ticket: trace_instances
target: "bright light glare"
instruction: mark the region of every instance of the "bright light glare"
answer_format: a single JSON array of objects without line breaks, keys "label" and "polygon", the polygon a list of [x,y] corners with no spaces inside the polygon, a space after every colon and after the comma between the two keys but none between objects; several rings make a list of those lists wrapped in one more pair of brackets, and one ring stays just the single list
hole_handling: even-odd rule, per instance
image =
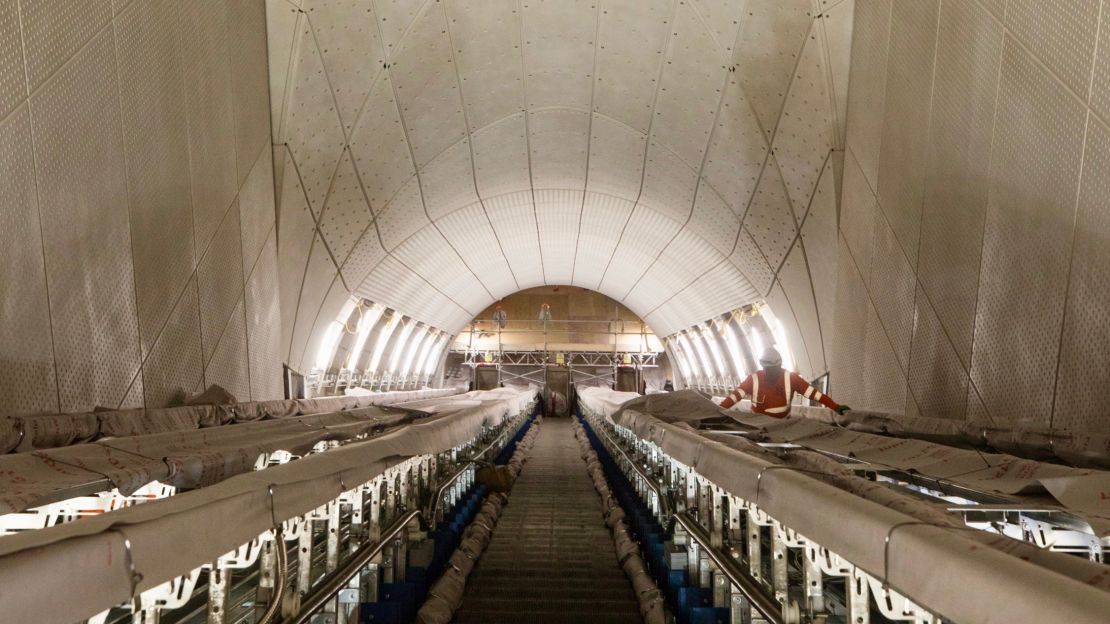
[{"label": "bright light glare", "polygon": [[377,372],[384,350],[401,317],[399,313],[394,313],[383,329],[377,340],[371,360],[367,368],[370,372]]},{"label": "bright light glare", "polygon": [[794,363],[790,347],[786,339],[784,328],[782,324],[768,307],[764,307],[761,312],[767,321],[772,333],[776,348],[777,348],[782,356],[783,366],[786,370],[794,371]]},{"label": "bright light glare", "polygon": [[415,333],[410,340],[410,346],[403,361],[403,364],[399,373],[403,376],[408,375],[411,370],[420,345],[424,342],[428,335],[429,335],[424,326],[416,328]]},{"label": "bright light glare", "polygon": [[401,361],[401,357],[405,347],[408,343],[410,337],[415,327],[415,321],[403,322],[403,326],[398,341],[397,341],[391,354],[387,371],[391,373],[398,372],[398,367]]},{"label": "bright light glare", "polygon": [[691,346],[686,334],[679,334],[678,340],[682,347],[682,350],[686,358],[691,374],[690,379],[692,380],[701,376],[700,373],[700,369],[695,356],[694,348]]},{"label": "bright light glare", "polygon": [[446,345],[449,338],[448,334],[443,334],[436,342],[430,353],[424,371],[425,375],[430,375],[435,372],[435,369],[438,365],[443,349]]},{"label": "bright light glare", "polygon": [[425,341],[420,355],[414,368],[414,372],[421,375],[426,374],[425,369],[427,360],[431,352],[432,348],[438,341],[442,340],[442,337],[433,332],[429,332],[428,337]]},{"label": "bright light glare", "polygon": [[714,362],[721,378],[729,376],[724,364],[719,345],[719,334],[715,331],[712,322],[701,329],[701,333],[708,345]]},{"label": "bright light glare", "polygon": [[748,373],[739,342],[730,320],[724,322],[726,343],[735,369],[741,378],[746,377]]},{"label": "bright light glare", "polygon": [[362,355],[367,340],[373,328],[384,312],[384,308],[377,304],[373,304],[364,311],[362,318],[359,324],[358,331],[355,342],[346,362],[346,368],[351,369],[356,369],[358,362]]},{"label": "bright light glare", "polygon": [[329,368],[337,350],[339,341],[346,324],[359,301],[353,298],[346,301],[339,312],[338,318],[328,326],[317,350],[314,369],[323,370]]}]

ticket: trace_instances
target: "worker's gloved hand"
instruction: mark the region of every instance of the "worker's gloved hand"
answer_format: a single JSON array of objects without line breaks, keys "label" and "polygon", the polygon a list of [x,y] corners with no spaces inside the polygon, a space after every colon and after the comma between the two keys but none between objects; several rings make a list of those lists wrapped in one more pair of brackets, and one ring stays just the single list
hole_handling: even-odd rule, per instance
[{"label": "worker's gloved hand", "polygon": [[843,415],[846,411],[850,411],[851,409],[849,406],[845,405],[839,405],[835,410],[838,415]]}]

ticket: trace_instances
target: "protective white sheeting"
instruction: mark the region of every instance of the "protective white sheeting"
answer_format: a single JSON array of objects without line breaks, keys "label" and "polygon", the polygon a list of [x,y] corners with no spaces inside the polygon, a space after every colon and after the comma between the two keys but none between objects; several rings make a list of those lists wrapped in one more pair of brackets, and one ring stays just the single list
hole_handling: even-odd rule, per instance
[{"label": "protective white sheeting", "polygon": [[577,385],[576,390],[579,401],[587,410],[607,416],[612,416],[624,402],[640,397],[639,393],[631,392],[620,392],[605,387],[593,386],[585,386]]},{"label": "protective white sheeting", "polygon": [[180,431],[272,418],[282,418],[388,405],[456,394],[460,391],[456,388],[426,389],[376,393],[355,396],[327,397],[298,400],[278,400],[220,405],[205,405],[152,409],[135,409],[77,413],[0,417],[0,455],[14,450],[21,452],[61,447],[107,437],[119,437]]},{"label": "protective white sheeting", "polygon": [[684,423],[668,424],[658,418],[626,408],[614,415],[613,421],[661,447],[667,455],[695,469],[697,473],[732,494],[754,503],[776,519],[887,582],[897,591],[953,621],[986,624],[1053,621],[1092,624],[1103,622],[1110,607],[1110,581],[1103,566],[1061,554],[1042,551],[1030,545],[983,532],[934,526],[848,493],[792,469],[769,469],[773,464],[703,436]]},{"label": "protective white sheeting", "polygon": [[[474,438],[485,427],[498,425],[536,397],[534,389],[507,392],[496,390],[502,408],[496,411],[474,408],[429,417],[365,441],[359,441],[258,472],[242,474],[202,489],[62,525],[0,538],[0,612],[10,621],[68,624],[127,600],[137,591],[146,590],[206,563],[269,530],[274,524],[310,511],[337,497],[343,490],[366,482],[409,457],[449,450]],[[58,587],[65,588],[66,600],[58,600]],[[486,400],[490,394],[479,394],[477,400]]]}]

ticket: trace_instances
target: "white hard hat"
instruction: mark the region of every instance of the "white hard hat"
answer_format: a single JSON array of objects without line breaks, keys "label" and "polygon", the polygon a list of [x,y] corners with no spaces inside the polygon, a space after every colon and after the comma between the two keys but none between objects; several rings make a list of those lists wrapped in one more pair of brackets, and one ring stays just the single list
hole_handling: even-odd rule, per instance
[{"label": "white hard hat", "polygon": [[780,354],[774,347],[769,347],[764,352],[760,358],[759,364],[764,367],[777,367],[782,365],[782,359]]}]

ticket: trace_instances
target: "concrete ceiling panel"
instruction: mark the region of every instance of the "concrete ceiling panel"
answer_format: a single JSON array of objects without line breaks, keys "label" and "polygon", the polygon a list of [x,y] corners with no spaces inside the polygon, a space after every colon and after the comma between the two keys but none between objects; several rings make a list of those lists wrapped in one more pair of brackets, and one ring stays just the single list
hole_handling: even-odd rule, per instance
[{"label": "concrete ceiling panel", "polygon": [[536,215],[544,267],[544,275],[548,284],[569,284],[572,280],[579,233],[580,220],[584,192],[575,190],[537,190],[535,197]]},{"label": "concrete ceiling panel", "polygon": [[387,250],[391,250],[430,222],[425,213],[418,180],[414,175],[404,186],[390,202],[383,211],[378,213],[377,224],[383,245]]},{"label": "concrete ceiling panel", "polygon": [[531,182],[527,130],[524,113],[517,113],[476,131],[472,136],[475,173],[479,194],[483,197],[491,197],[519,191],[531,190]]},{"label": "concrete ceiling panel", "polygon": [[529,0],[521,4],[526,106],[529,110],[554,106],[567,106],[586,111],[591,109],[596,38],[601,3],[594,0]]},{"label": "concrete ceiling panel", "polygon": [[403,125],[394,98],[392,82],[388,72],[382,72],[371,89],[363,113],[350,139],[350,150],[354,157],[355,166],[367,195],[372,209],[376,212],[381,212],[388,202],[415,173]]},{"label": "concrete ceiling panel", "polygon": [[467,133],[450,40],[446,36],[447,22],[439,3],[434,3],[417,17],[401,48],[390,61],[388,71],[394,86],[404,128],[418,168],[424,167],[443,151],[464,138]]},{"label": "concrete ceiling panel", "polygon": [[308,0],[306,14],[319,45],[330,83],[333,89],[340,119],[348,136],[353,130],[356,119],[379,72],[384,71],[385,57],[373,4],[360,0]]},{"label": "concrete ceiling panel", "polygon": [[640,193],[642,174],[645,158],[646,136],[632,127],[608,117],[594,113],[591,129],[588,181],[588,191],[635,199]]},{"label": "concrete ceiling panel", "polygon": [[534,188],[585,189],[586,156],[590,141],[590,113],[568,109],[548,109],[528,113],[527,119],[528,123],[532,183]]},{"label": "concrete ceiling panel", "polygon": [[521,288],[526,288],[525,284],[544,284],[543,265],[539,244],[534,201],[532,192],[524,191],[484,199],[486,212],[518,283]]},{"label": "concrete ceiling panel", "polygon": [[458,253],[494,297],[501,298],[520,289],[501,249],[501,245],[481,203],[473,203],[440,218],[436,222],[440,232]]},{"label": "concrete ceiling panel", "polygon": [[450,35],[460,79],[465,110],[472,129],[484,128],[510,115],[524,110],[524,83],[518,3],[501,0],[451,0],[444,3],[448,21],[448,31]]},{"label": "concrete ceiling panel", "polygon": [[576,251],[573,284],[593,289],[597,288],[613,254],[634,206],[634,202],[610,195],[587,192],[583,202],[580,226],[579,241]]},{"label": "concrete ceiling panel", "polygon": [[643,134],[647,132],[651,122],[653,103],[658,84],[665,45],[671,35],[670,22],[678,4],[677,0],[609,0],[603,3],[599,26],[598,79],[595,86],[593,110],[627,125]]}]

